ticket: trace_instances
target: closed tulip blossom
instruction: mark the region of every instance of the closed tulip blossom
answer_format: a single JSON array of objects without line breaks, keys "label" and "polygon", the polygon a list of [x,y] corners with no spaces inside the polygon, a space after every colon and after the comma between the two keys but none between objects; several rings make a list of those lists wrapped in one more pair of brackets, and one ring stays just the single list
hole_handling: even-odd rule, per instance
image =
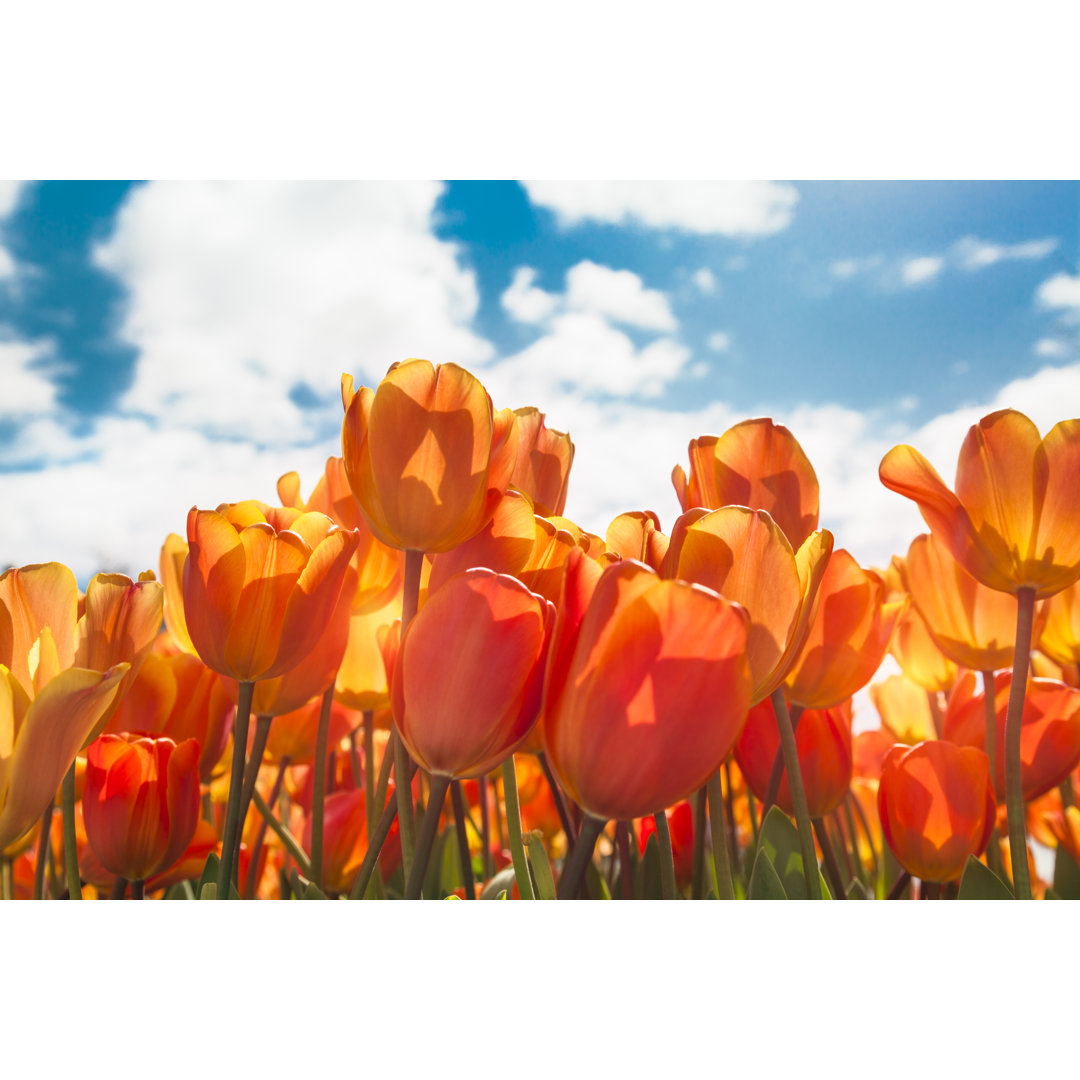
[{"label": "closed tulip blossom", "polygon": [[944,882],[960,879],[969,855],[978,856],[986,849],[995,822],[995,804],[987,756],[980,750],[939,740],[920,743],[911,748],[898,743],[884,759],[878,789],[878,808],[884,836],[901,866],[909,873],[925,881]]},{"label": "closed tulip blossom", "polygon": [[661,531],[659,518],[653,511],[633,511],[618,515],[609,525],[606,536],[607,549],[625,559],[634,559],[644,563],[660,573],[668,550],[670,539]]},{"label": "closed tulip blossom", "polygon": [[890,644],[889,651],[899,664],[905,676],[924,690],[932,693],[947,692],[955,682],[957,675],[957,666],[942,650],[928,629],[926,623],[916,607],[909,604],[903,610],[898,618]]},{"label": "closed tulip blossom", "polygon": [[1052,597],[1045,605],[1045,622],[1039,637],[1039,648],[1056,663],[1069,669],[1070,680],[1075,686],[1080,675],[1080,581]]},{"label": "closed tulip blossom", "polygon": [[179,859],[194,836],[199,817],[198,746],[193,739],[177,744],[167,737],[106,735],[92,743],[87,753],[87,769],[83,793],[83,813],[88,841],[105,869],[137,883],[163,871]]},{"label": "closed tulip blossom", "polygon": [[683,511],[698,507],[713,509],[731,505],[739,505],[767,511],[787,537],[793,548],[798,548],[817,529],[819,512],[819,489],[816,475],[803,449],[789,430],[767,418],[756,418],[736,424],[721,436],[702,436],[689,443],[690,472],[689,479],[680,465],[675,467],[671,477]]},{"label": "closed tulip blossom", "polygon": [[528,495],[536,507],[536,512],[545,517],[562,514],[566,503],[569,475],[575,448],[568,434],[547,427],[545,414],[532,407],[514,410],[519,434],[517,457],[511,481],[515,487]]},{"label": "closed tulip blossom", "polygon": [[412,359],[393,365],[375,390],[364,386],[354,392],[352,376],[342,375],[342,396],[345,412],[342,430],[343,457],[350,485],[370,530],[387,546],[421,552],[445,552],[475,535],[489,521],[512,476],[517,462],[518,432],[516,418],[508,408],[496,413],[481,382],[454,363],[435,367],[426,360]]}]

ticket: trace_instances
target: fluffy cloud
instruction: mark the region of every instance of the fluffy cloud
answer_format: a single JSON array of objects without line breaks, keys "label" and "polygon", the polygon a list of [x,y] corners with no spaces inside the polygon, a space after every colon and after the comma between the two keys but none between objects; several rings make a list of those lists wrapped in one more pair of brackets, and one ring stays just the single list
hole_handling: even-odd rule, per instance
[{"label": "fluffy cloud", "polygon": [[1069,347],[1062,341],[1051,338],[1042,338],[1035,343],[1034,350],[1037,355],[1052,358],[1060,358],[1069,354]]},{"label": "fluffy cloud", "polygon": [[1058,246],[1058,241],[1053,237],[1007,245],[998,244],[982,240],[976,237],[969,236],[963,238],[955,244],[952,250],[953,257],[960,267],[968,271],[979,270],[1005,260],[1036,260],[1044,258],[1053,252]]},{"label": "fluffy cloud", "polygon": [[511,284],[502,294],[500,298],[502,306],[514,320],[528,324],[535,324],[543,322],[553,313],[559,302],[558,297],[533,285],[538,272],[532,267],[518,267],[515,272]]},{"label": "fluffy cloud", "polygon": [[0,180],[0,221],[12,213],[16,206],[23,190],[27,185],[24,181]]},{"label": "fluffy cloud", "polygon": [[1054,309],[1080,309],[1080,276],[1071,276],[1065,273],[1059,273],[1039,284],[1036,294],[1036,298],[1039,305],[1045,308]]},{"label": "fluffy cloud", "polygon": [[[50,349],[46,342],[33,343],[17,340],[0,340],[0,387],[4,388],[0,400],[0,421],[25,423],[54,409],[56,401],[55,386],[42,369],[41,363],[49,357]],[[11,452],[0,446],[0,463],[8,463]]]},{"label": "fluffy cloud", "polygon": [[125,410],[224,438],[245,437],[261,444],[310,441],[336,419],[336,389],[342,370],[368,381],[379,379],[391,363],[415,354],[474,366],[490,358],[492,347],[469,328],[479,302],[474,276],[458,264],[456,247],[433,236],[430,219],[442,187],[434,183],[336,183],[300,184],[154,183],[134,190],[120,212],[113,236],[94,253],[98,266],[115,274],[130,292],[121,336],[140,350],[134,382],[121,403]]},{"label": "fluffy cloud", "polygon": [[944,259],[936,256],[924,256],[906,260],[901,267],[901,280],[906,285],[916,285],[925,283],[932,280],[938,276],[944,267]]},{"label": "fluffy cloud", "polygon": [[799,197],[798,191],[790,184],[765,181],[530,181],[523,184],[533,204],[553,210],[561,226],[571,226],[587,221],[609,224],[633,223],[651,228],[676,229],[689,232],[745,237],[771,235],[789,226]]},{"label": "fluffy cloud", "polygon": [[566,304],[570,309],[598,314],[616,322],[643,328],[669,332],[676,329],[677,324],[665,295],[658,290],[646,288],[638,275],[628,270],[617,270],[586,260],[572,267],[566,274]]},{"label": "fluffy cloud", "polygon": [[718,287],[718,282],[712,270],[707,267],[701,267],[692,275],[691,280],[703,295],[711,295],[715,293]]},{"label": "fluffy cloud", "polygon": [[728,333],[718,331],[710,335],[706,342],[707,347],[712,351],[721,352],[725,351],[730,347],[731,339]]}]

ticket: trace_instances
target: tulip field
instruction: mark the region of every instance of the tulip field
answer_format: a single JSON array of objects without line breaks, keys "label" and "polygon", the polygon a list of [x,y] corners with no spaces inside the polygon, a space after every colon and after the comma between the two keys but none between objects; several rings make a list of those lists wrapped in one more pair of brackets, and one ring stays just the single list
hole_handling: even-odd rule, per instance
[{"label": "tulip field", "polygon": [[[928,529],[884,567],[863,567],[820,522],[818,479],[794,432],[766,418],[747,419],[718,436],[689,433],[689,461],[670,464],[681,515],[664,524],[651,509],[628,507],[597,536],[564,517],[575,447],[536,407],[496,409],[482,384],[462,367],[412,359],[393,365],[375,388],[343,375],[341,451],[319,477],[281,476],[276,506],[253,500],[187,510],[185,533],[164,536],[157,567],[137,579],[102,571],[81,592],[73,572],[56,561],[7,569],[0,578],[0,885],[4,899],[695,900],[770,899],[1080,899],[1080,419],[1064,419],[1043,436],[1025,415],[1007,408],[982,418],[963,439],[951,488],[914,446],[894,446],[879,464],[882,485],[917,504]],[[853,733],[853,695],[867,686],[879,726]],[[901,674],[878,675],[890,654]]]}]

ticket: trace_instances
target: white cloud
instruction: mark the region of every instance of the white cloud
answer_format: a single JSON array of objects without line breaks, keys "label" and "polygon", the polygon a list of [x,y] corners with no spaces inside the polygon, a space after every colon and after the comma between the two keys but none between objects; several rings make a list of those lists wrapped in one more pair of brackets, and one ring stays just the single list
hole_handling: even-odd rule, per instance
[{"label": "white cloud", "polygon": [[878,254],[856,258],[852,257],[834,261],[829,267],[829,271],[832,276],[841,280],[848,280],[881,266],[884,261],[883,255]]},{"label": "white cloud", "polygon": [[977,237],[967,236],[958,241],[953,247],[952,253],[959,266],[966,270],[979,270],[1005,260],[1036,260],[1044,258],[1053,252],[1059,245],[1056,238],[1048,238],[1004,245],[982,240]]},{"label": "white cloud", "polygon": [[715,275],[712,270],[707,267],[701,267],[692,276],[691,280],[703,295],[711,295],[716,292],[718,285]]},{"label": "white cloud", "polygon": [[918,285],[932,280],[938,276],[944,267],[944,259],[936,256],[924,256],[906,260],[901,267],[901,277],[904,285]]},{"label": "white cloud", "polygon": [[628,270],[617,270],[585,260],[572,267],[566,274],[566,304],[569,309],[598,314],[614,321],[633,326],[662,331],[674,331],[677,324],[665,295],[658,290],[646,288],[638,275]]},{"label": "white cloud", "polygon": [[1058,273],[1040,284],[1037,290],[1036,297],[1038,304],[1045,308],[1056,309],[1061,308],[1065,309],[1080,308],[1080,276],[1071,276],[1065,273]]},{"label": "white cloud", "polygon": [[731,341],[731,336],[727,333],[718,331],[710,335],[706,342],[707,347],[712,351],[721,352],[725,351],[730,347]]},{"label": "white cloud", "polygon": [[16,270],[15,261],[8,251],[0,244],[0,281],[13,278]]},{"label": "white cloud", "polygon": [[515,271],[511,284],[502,294],[500,300],[503,308],[517,321],[531,324],[540,323],[553,313],[559,301],[558,297],[533,285],[538,272],[532,267],[519,267]]},{"label": "white cloud", "polygon": [[1052,358],[1059,358],[1068,355],[1069,350],[1064,342],[1050,338],[1043,338],[1036,342],[1034,349],[1036,355]]},{"label": "white cloud", "polygon": [[0,221],[11,214],[14,210],[24,189],[27,185],[26,181],[0,180]]},{"label": "white cloud", "polygon": [[528,196],[533,203],[553,210],[561,226],[575,225],[585,221],[613,224],[635,223],[650,228],[672,228],[689,232],[747,237],[769,235],[787,228],[799,199],[799,192],[791,184],[765,181],[544,181],[524,182]]},{"label": "white cloud", "polygon": [[[46,343],[34,343],[18,340],[0,340],[0,421],[25,423],[52,410],[56,403],[56,390],[54,384],[41,369],[39,361],[49,356],[51,350]],[[0,462],[6,461],[7,454],[0,447]]]},{"label": "white cloud", "polygon": [[[391,363],[412,355],[476,366],[491,357],[492,347],[469,328],[479,302],[474,277],[457,263],[455,246],[434,237],[429,226],[441,187],[434,183],[154,183],[135,189],[119,213],[114,235],[94,252],[97,265],[116,274],[131,293],[121,335],[140,350],[133,384],[122,400],[122,408],[223,437],[247,437],[266,444],[308,440],[341,409],[336,389],[343,370],[366,382],[380,378]],[[325,401],[325,408],[299,408],[289,400],[290,391],[303,384]]]}]

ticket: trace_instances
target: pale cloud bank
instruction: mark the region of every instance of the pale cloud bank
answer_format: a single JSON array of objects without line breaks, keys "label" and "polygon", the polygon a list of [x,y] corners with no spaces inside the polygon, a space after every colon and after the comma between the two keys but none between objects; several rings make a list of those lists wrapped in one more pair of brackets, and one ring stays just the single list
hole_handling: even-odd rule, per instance
[{"label": "pale cloud bank", "polygon": [[765,236],[781,231],[790,224],[799,198],[798,190],[791,184],[766,181],[545,181],[523,182],[531,203],[552,210],[561,226],[572,226],[588,221],[605,224],[636,224],[643,227],[739,237]]}]

